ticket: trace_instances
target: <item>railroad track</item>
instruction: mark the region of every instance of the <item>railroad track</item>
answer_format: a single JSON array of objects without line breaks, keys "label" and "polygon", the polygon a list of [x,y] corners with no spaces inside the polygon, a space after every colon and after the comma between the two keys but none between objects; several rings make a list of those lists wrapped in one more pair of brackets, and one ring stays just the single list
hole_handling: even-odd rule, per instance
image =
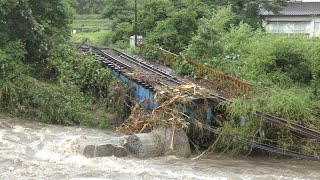
[{"label": "railroad track", "polygon": [[96,57],[96,58],[106,66],[115,70],[123,72],[130,72],[134,71],[134,68],[131,66],[120,61],[113,57],[101,50],[97,48],[94,48],[95,51],[91,53]]},{"label": "railroad track", "polygon": [[260,118],[270,123],[275,124],[281,127],[284,127],[289,129],[293,132],[295,132],[309,138],[320,141],[320,132],[297,124],[288,122],[287,120],[283,119],[273,116],[265,114],[264,114],[261,112],[257,111],[255,115]]},{"label": "railroad track", "polygon": [[143,67],[147,70],[151,72],[155,73],[160,76],[164,78],[166,78],[172,81],[178,85],[188,84],[188,83],[180,79],[175,76],[173,76],[158,68],[144,61],[140,61],[135,58],[117,50],[113,50],[119,54],[119,56],[142,67]]},{"label": "railroad track", "polygon": [[[103,65],[122,73],[139,73],[143,72],[149,76],[145,78],[144,76],[145,80],[150,80],[149,83],[153,80],[153,84],[157,84],[161,86],[171,87],[175,86],[179,86],[185,84],[190,84],[180,79],[175,76],[171,75],[164,71],[146,62],[137,59],[122,52],[109,48],[105,49],[101,49],[96,47],[82,44],[79,48],[79,50],[86,51],[92,49],[91,54],[97,58]],[[148,83],[147,81],[143,84]]]},{"label": "railroad track", "polygon": [[[154,67],[154,66],[143,61],[140,61],[135,58],[124,53],[113,49],[108,48],[107,50],[102,50],[96,47],[82,44],[79,47],[80,50],[86,51],[92,49],[92,53],[102,64],[119,72],[125,73],[128,72],[135,72],[137,67],[142,68],[150,77],[153,73],[153,77],[157,77],[158,81],[157,83],[162,86],[177,86],[185,84],[189,84],[182,80],[163,71],[158,68]],[[274,124],[280,127],[288,128],[291,131],[315,140],[320,141],[320,132],[294,123],[289,123],[287,120],[283,119],[257,111],[255,114],[255,116],[269,123]],[[217,103],[223,103],[232,102],[232,101],[218,95],[211,95],[208,99]],[[139,82],[146,85],[149,83],[147,82]],[[119,59],[115,57],[117,55]],[[153,86],[152,84],[148,86]]]},{"label": "railroad track", "polygon": [[[320,132],[316,130],[305,127],[295,123],[291,123],[284,119],[277,117],[271,115],[265,114],[259,111],[256,111],[255,116],[271,124],[277,125],[277,126],[289,129],[291,131],[312,139],[319,141],[320,141]],[[232,101],[220,96],[216,95],[212,95],[209,99],[217,103],[224,103],[228,102],[232,103]]]}]

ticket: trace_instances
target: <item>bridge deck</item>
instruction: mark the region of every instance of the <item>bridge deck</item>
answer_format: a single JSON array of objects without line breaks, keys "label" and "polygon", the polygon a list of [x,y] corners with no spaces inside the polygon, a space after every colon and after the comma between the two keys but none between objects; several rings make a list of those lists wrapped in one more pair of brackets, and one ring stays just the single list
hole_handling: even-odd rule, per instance
[{"label": "bridge deck", "polygon": [[191,84],[187,82],[186,82],[178,77],[170,74],[157,67],[146,62],[120,52],[112,49],[106,49],[102,51],[111,56],[125,64],[130,66],[134,69],[131,72],[127,71],[127,73],[132,73],[128,75],[130,75],[139,78],[139,79],[157,87],[160,87],[157,85],[173,88],[178,88],[179,85],[186,84]]}]

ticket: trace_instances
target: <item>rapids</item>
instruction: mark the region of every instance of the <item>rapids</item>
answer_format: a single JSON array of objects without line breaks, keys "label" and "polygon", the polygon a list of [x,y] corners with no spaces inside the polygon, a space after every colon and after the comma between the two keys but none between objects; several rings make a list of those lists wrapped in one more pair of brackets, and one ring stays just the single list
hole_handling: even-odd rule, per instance
[{"label": "rapids", "polygon": [[206,155],[196,160],[171,156],[146,159],[138,159],[132,156],[121,158],[112,157],[98,158],[86,158],[78,153],[79,141],[94,137],[97,138],[108,138],[120,135],[114,132],[78,127],[66,127],[51,125],[46,125],[38,123],[26,121],[10,120],[0,119],[0,179],[68,179],[75,180],[90,179],[94,180],[107,179],[117,179],[121,180],[134,179],[153,179],[157,180],[166,179],[198,180],[251,179],[267,180],[272,179],[320,179],[320,163],[297,160],[289,160],[269,158],[237,157],[230,157],[226,155]]}]

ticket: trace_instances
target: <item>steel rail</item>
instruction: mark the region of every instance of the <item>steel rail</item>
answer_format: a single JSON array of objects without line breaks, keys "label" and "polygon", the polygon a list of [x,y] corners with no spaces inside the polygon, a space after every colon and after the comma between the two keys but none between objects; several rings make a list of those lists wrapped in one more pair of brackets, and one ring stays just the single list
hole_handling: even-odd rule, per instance
[{"label": "steel rail", "polygon": [[[99,55],[99,54],[101,55],[101,59],[106,60],[106,61],[111,63],[117,66],[118,66],[118,68],[122,70],[133,71],[134,69],[133,67],[124,63],[109,55],[101,50],[97,48],[93,48],[94,50],[98,52],[98,53],[95,54]],[[101,61],[101,62],[105,63],[106,62]]]},{"label": "steel rail", "polygon": [[122,56],[124,58],[129,60],[130,58],[130,61],[135,61],[133,62],[138,63],[143,66],[154,69],[156,71],[159,73],[163,74],[167,76],[169,76],[173,78],[177,79],[177,78],[173,76],[158,68],[153,66],[154,65],[148,64],[148,63],[144,61],[140,61],[135,58],[124,53],[117,50],[113,50],[120,54],[120,56]]},{"label": "steel rail", "polygon": [[298,124],[292,123],[290,123],[286,120],[273,116],[264,114],[261,112],[257,111],[255,115],[258,117],[262,118],[264,120],[274,124],[278,124],[280,126],[288,128],[294,132],[298,133],[305,136],[319,141],[320,139],[320,132],[317,131],[309,128],[304,127]]},{"label": "steel rail", "polygon": [[[284,119],[277,117],[271,115],[265,114],[259,111],[256,111],[254,115],[259,118],[269,123],[278,125],[278,126],[287,128],[293,132],[295,132],[306,137],[319,141],[320,141],[320,132],[316,130],[305,127],[295,123],[291,123]],[[224,103],[228,102],[232,103],[232,101],[217,95],[211,95],[211,97],[207,99],[209,99],[217,103]]]},{"label": "steel rail", "polygon": [[[152,65],[148,64],[147,62],[139,61],[131,56],[128,55],[120,51],[114,49],[108,48],[108,49],[113,51],[119,54],[120,56],[121,57],[129,61],[154,73],[158,75],[162,78],[165,78],[172,82],[177,84],[178,85],[187,84],[187,83],[181,80],[176,77],[169,74],[163,71],[158,68],[156,68]],[[111,60],[117,64],[120,64],[121,66],[128,67],[128,66],[131,68],[126,68],[131,70],[135,69],[133,67],[122,62],[113,57],[109,54],[100,49],[100,48],[93,46],[85,45],[89,47],[90,47],[96,51],[98,51],[102,56],[106,56],[108,58],[113,59]],[[82,43],[82,45],[83,47],[84,43]],[[165,84],[161,83],[159,83],[163,85]],[[79,47],[80,49],[81,47],[81,46]]]},{"label": "steel rail", "polygon": [[[126,54],[116,50],[108,48],[111,50],[117,53],[118,53],[119,56],[125,59],[130,62],[135,64],[161,77],[162,78],[168,79],[170,81],[179,85],[185,84],[186,83],[182,81],[178,79],[178,78],[171,75],[147,63],[142,61],[138,61],[138,60]],[[103,51],[98,48],[93,47],[94,49],[98,50],[104,55],[114,59],[120,62],[122,62],[113,57],[109,54]],[[161,82],[158,82],[159,84],[164,86],[165,84]]]},{"label": "steel rail", "polygon": [[100,63],[101,63],[106,66],[113,69],[123,71],[128,71],[132,69],[128,66],[123,65],[117,62],[113,62],[113,61],[104,57],[100,57],[98,56],[95,58],[98,58]]},{"label": "steel rail", "polygon": [[133,59],[126,57],[122,55],[119,56],[127,60],[140,66],[141,67],[142,67],[160,76],[160,77],[168,79],[168,80],[173,82],[179,85],[180,85],[184,84],[180,81],[176,79],[178,78],[174,78],[168,74],[164,73],[165,72],[158,71],[154,68],[147,66],[144,64],[138,61],[134,61]]},{"label": "steel rail", "polygon": [[119,53],[120,57],[124,58],[129,61],[136,64],[141,66],[153,72],[162,76],[164,76],[174,82],[180,85],[184,84],[188,84],[187,83],[181,80],[176,77],[169,74],[158,68],[154,67],[154,66],[149,64],[146,62],[137,60],[137,59],[124,53],[117,50],[113,50],[118,53]]},{"label": "steel rail", "polygon": [[[273,153],[290,157],[293,157],[306,160],[315,161],[320,162],[320,160],[318,157],[304,154],[299,152],[288,150],[281,148],[273,146],[266,144],[254,142],[254,141],[239,137],[229,134],[222,134],[224,137],[234,139],[240,143],[244,145],[251,146],[251,148],[255,148],[259,149]],[[219,127],[216,127],[203,124],[202,127],[203,129],[213,133],[217,135],[221,135],[221,133],[219,131]],[[186,120],[186,121],[196,126],[198,125],[198,124],[189,119]],[[200,121],[198,120],[196,119],[196,121]]]},{"label": "steel rail", "polygon": [[[102,55],[97,57],[101,58],[105,58],[110,61],[105,62],[101,61],[104,63],[108,63],[109,62],[119,67],[115,68],[117,67],[112,67],[112,65],[107,65],[110,67],[114,69],[120,70],[120,71],[124,69],[125,70],[130,71],[134,71],[134,67],[131,66],[122,62],[119,60],[113,57],[109,54],[105,52],[98,48],[91,46],[92,49],[98,52],[98,53],[95,54],[100,55],[98,54]],[[179,82],[175,81],[171,79],[168,79],[169,78],[164,75],[161,75],[161,78],[166,78],[170,81],[175,83],[179,85],[180,85]],[[162,86],[167,87],[168,85],[160,81],[159,81],[156,83]],[[151,69],[147,69],[158,76],[159,74],[155,72]],[[132,62],[129,60],[128,60],[128,61]]]}]

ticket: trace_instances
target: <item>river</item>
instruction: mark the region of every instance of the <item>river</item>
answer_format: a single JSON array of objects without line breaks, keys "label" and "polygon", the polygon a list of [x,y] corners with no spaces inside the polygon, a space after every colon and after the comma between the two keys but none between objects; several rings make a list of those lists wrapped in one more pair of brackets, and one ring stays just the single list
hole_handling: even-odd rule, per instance
[{"label": "river", "polygon": [[52,125],[48,125],[27,121],[0,119],[0,179],[65,179],[78,180],[87,179],[91,180],[110,179],[128,180],[153,179],[157,180],[168,179],[194,180],[255,179],[263,180],[276,179],[320,179],[320,163],[297,160],[289,160],[270,158],[236,157],[231,157],[227,155],[207,155],[195,160],[191,158],[180,158],[172,156],[160,157],[148,159],[140,159],[130,156],[123,158],[110,157],[100,158],[86,158],[78,153],[78,148],[81,141],[88,138],[108,138],[120,135],[114,132],[78,127],[65,127]]}]

